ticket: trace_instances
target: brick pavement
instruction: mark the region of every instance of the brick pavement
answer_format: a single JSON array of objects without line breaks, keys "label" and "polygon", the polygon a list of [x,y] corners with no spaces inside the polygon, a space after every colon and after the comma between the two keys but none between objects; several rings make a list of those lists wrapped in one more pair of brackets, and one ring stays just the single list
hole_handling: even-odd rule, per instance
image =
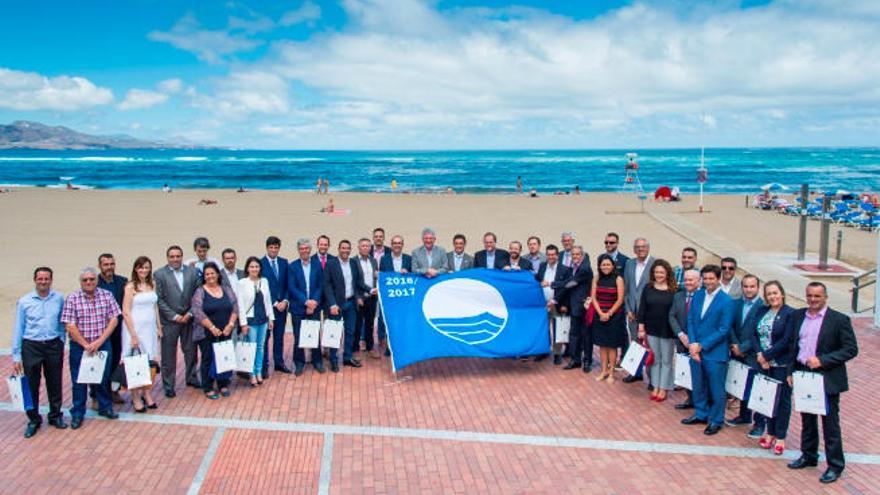
[{"label": "brick pavement", "polygon": [[[577,370],[563,371],[546,361],[539,363],[499,360],[447,359],[418,364],[402,371],[396,382],[387,360],[365,359],[365,368],[321,375],[309,369],[301,378],[277,374],[256,390],[237,380],[231,398],[211,402],[183,384],[181,362],[177,399],[165,399],[158,385],[155,392],[160,408],[145,415],[132,413],[130,404],[119,407],[124,421],[87,420],[82,430],[60,432],[44,426],[34,439],[23,440],[24,415],[8,411],[8,391],[0,389],[0,452],[7,461],[0,468],[0,493],[47,493],[59,488],[76,493],[107,485],[130,492],[179,493],[200,489],[202,493],[347,493],[482,492],[500,489],[514,493],[571,492],[590,489],[602,493],[644,493],[655,491],[658,480],[668,489],[732,492],[747,486],[770,493],[817,492],[880,493],[880,435],[874,398],[880,390],[873,378],[879,374],[880,335],[865,319],[855,320],[861,353],[849,366],[851,390],[842,397],[844,443],[849,462],[845,477],[831,488],[818,485],[819,470],[795,474],[784,468],[784,461],[758,450],[742,428],[726,428],[717,436],[706,438],[699,428],[679,425],[682,414],[671,407],[679,397],[662,404],[651,403],[642,384],[601,384]],[[100,468],[65,468],[64,461],[87,453]],[[790,431],[787,458],[799,444],[799,419],[795,414]],[[0,374],[10,374],[10,356],[0,356]],[[213,456],[205,455],[219,430],[219,442]],[[69,372],[65,369],[65,408],[69,403]],[[33,466],[48,466],[31,473]]]}]

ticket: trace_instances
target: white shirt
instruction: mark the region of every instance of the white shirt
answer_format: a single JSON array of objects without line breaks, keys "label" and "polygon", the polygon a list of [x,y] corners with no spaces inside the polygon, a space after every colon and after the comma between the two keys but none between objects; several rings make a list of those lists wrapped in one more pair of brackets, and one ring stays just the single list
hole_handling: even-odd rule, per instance
[{"label": "white shirt", "polygon": [[732,279],[730,283],[725,284],[724,280],[722,279],[720,283],[720,289],[725,292],[729,294],[730,291],[733,286],[733,283],[734,279]]},{"label": "white shirt", "polygon": [[306,293],[307,299],[313,299],[310,294],[310,273],[311,269],[310,266],[310,262],[302,262],[303,273],[305,281],[306,289]]},{"label": "white shirt", "polygon": [[719,289],[716,289],[715,293],[710,293],[707,289],[703,305],[701,312],[701,317],[704,317],[706,312],[710,306],[715,297],[718,293]]},{"label": "white shirt", "polygon": [[[544,275],[543,280],[544,281],[551,283],[555,280],[558,263],[551,266],[548,262]],[[548,302],[553,299],[553,288],[549,287],[542,287],[544,293],[545,299]]]},{"label": "white shirt", "polygon": [[432,264],[432,251],[434,250],[430,249],[430,250],[426,248],[425,253],[427,262],[429,269]]},{"label": "white shirt", "polygon": [[394,256],[392,253],[392,258],[393,268],[395,272],[400,272],[403,268],[402,266],[403,260],[402,254],[401,256]]},{"label": "white shirt", "polygon": [[463,255],[464,253],[459,254],[457,253],[453,253],[453,257],[454,271],[460,271],[463,260]]},{"label": "white shirt", "polygon": [[378,264],[381,260],[381,258],[384,254],[384,246],[380,248],[377,248],[374,244],[373,248],[372,255],[375,260],[376,260]]},{"label": "white shirt", "polygon": [[635,283],[638,284],[642,277],[643,273],[647,267],[648,257],[644,261],[640,261],[636,258],[635,277]]},{"label": "white shirt", "polygon": [[572,263],[571,252],[569,251],[563,251],[563,256],[562,261],[563,265],[567,267],[571,267]]},{"label": "white shirt", "polygon": [[358,257],[358,261],[360,264],[363,274],[364,283],[371,289],[374,287],[374,277],[372,265],[369,257],[366,258]]},{"label": "white shirt", "polygon": [[340,259],[341,270],[344,278],[345,296],[346,300],[354,296],[353,280],[353,276],[351,270],[350,260],[346,260],[344,261]]},{"label": "white shirt", "polygon": [[181,269],[176,270],[172,269],[172,272],[174,276],[178,286],[181,292],[183,292],[184,275],[183,274],[183,267],[181,267]]},{"label": "white shirt", "polygon": [[495,253],[494,249],[493,251],[487,251],[486,254],[486,268],[490,269],[494,269]]}]

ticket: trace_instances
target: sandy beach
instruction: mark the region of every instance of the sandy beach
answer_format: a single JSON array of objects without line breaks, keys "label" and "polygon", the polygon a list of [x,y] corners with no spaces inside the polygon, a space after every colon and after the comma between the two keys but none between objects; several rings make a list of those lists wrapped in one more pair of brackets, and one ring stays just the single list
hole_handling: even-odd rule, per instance
[{"label": "sandy beach", "polygon": [[[403,234],[408,252],[420,244],[419,233],[425,225],[437,230],[439,244],[449,249],[453,235],[460,232],[468,236],[468,253],[481,249],[481,234],[491,230],[499,236],[499,246],[537,234],[545,244],[558,242],[561,231],[571,230],[593,259],[604,250],[602,242],[607,231],[619,232],[624,253],[630,254],[634,237],[643,236],[651,240],[653,256],[666,258],[676,265],[683,246],[725,243],[751,253],[781,253],[794,257],[797,247],[797,218],[746,208],[743,195],[709,196],[705,199],[707,213],[697,214],[697,197],[688,195],[681,203],[644,203],[645,214],[634,196],[606,193],[531,198],[511,195],[430,195],[343,193],[331,194],[338,210],[351,210],[347,216],[329,216],[320,212],[329,197],[306,192],[258,191],[243,193],[214,190],[180,190],[167,194],[157,191],[107,190],[73,191],[37,189],[19,189],[0,196],[0,250],[8,267],[0,273],[0,349],[9,346],[16,299],[32,288],[32,269],[38,265],[50,265],[55,271],[55,288],[66,293],[78,287],[77,278],[80,268],[95,265],[99,252],[111,252],[117,257],[119,273],[129,277],[133,259],[143,253],[153,259],[155,268],[163,265],[165,248],[173,243],[183,246],[187,257],[192,255],[192,239],[206,235],[212,243],[211,255],[219,258],[222,248],[235,247],[241,264],[248,255],[263,255],[265,237],[277,234],[282,240],[282,256],[295,257],[295,239],[326,234],[332,238],[332,253],[338,240],[368,237],[375,226],[383,226],[390,235]],[[864,270],[876,264],[876,235],[845,227],[842,260]],[[819,246],[819,222],[809,222],[808,251],[815,255]],[[658,220],[658,215],[687,222],[692,228],[683,235]],[[840,300],[849,288],[849,277],[829,282]],[[210,206],[196,205],[202,197],[216,199],[218,204]],[[699,264],[718,260],[700,250]],[[873,293],[867,292],[862,299],[868,304]],[[831,236],[834,240],[838,227],[832,225]]]}]

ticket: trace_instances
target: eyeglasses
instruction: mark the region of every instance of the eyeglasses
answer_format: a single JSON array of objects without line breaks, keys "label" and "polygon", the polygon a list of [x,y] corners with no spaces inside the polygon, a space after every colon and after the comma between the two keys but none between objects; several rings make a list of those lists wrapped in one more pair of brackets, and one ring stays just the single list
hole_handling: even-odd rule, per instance
[{"label": "eyeglasses", "polygon": [[604,244],[607,245],[614,245],[619,243],[616,241],[604,241]]},{"label": "eyeglasses", "polygon": [[85,278],[81,278],[81,281],[86,282],[92,282],[97,280],[97,278],[95,277],[89,277]]},{"label": "eyeglasses", "polygon": [[721,269],[727,271],[735,271],[736,269],[736,267],[732,266],[722,266]]}]

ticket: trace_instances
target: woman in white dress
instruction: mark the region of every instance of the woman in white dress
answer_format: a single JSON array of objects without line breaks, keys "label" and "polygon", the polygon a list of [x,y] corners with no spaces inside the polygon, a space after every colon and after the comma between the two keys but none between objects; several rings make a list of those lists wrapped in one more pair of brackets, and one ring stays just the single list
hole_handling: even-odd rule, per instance
[{"label": "woman in white dress", "polygon": [[[149,360],[154,360],[157,355],[157,341],[162,332],[159,320],[157,300],[158,300],[152,275],[152,262],[147,256],[140,256],[135,260],[130,281],[125,288],[122,311],[123,315],[122,357],[130,356],[135,348],[147,355]],[[146,412],[147,408],[156,410],[157,406],[151,395],[151,385],[135,389],[130,389],[134,411],[141,413]]]}]

